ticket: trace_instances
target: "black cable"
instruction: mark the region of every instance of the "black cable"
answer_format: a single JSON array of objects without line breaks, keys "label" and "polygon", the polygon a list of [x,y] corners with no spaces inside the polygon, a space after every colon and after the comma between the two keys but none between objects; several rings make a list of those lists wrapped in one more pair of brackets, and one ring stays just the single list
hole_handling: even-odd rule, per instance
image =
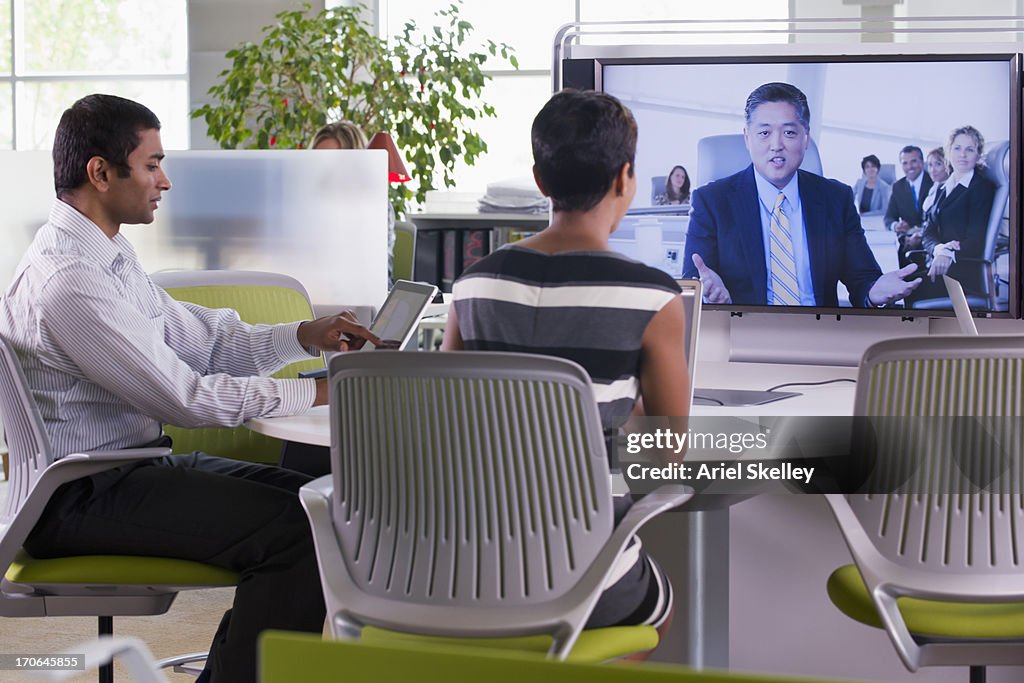
[{"label": "black cable", "polygon": [[783,387],[796,386],[818,386],[832,383],[847,382],[856,383],[856,379],[844,378],[837,378],[828,380],[813,382],[794,382],[779,384],[764,391],[773,392]]},{"label": "black cable", "polygon": [[726,404],[722,401],[718,399],[706,396],[694,395],[693,398],[695,400],[703,400],[712,402],[720,406],[725,406]]}]

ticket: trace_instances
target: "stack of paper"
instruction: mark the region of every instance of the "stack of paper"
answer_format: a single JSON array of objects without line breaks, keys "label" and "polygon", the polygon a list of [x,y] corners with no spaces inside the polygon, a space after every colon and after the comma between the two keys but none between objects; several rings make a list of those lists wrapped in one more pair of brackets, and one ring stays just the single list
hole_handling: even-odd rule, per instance
[{"label": "stack of paper", "polygon": [[479,199],[479,211],[484,212],[505,212],[531,214],[543,214],[548,212],[548,201],[537,188],[533,178],[523,177],[500,181],[488,184],[485,195]]}]

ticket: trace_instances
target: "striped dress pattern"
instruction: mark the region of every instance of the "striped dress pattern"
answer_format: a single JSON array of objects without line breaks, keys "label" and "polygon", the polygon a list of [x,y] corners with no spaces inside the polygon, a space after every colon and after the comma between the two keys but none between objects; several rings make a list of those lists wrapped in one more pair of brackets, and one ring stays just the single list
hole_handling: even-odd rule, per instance
[{"label": "striped dress pattern", "polygon": [[657,312],[681,293],[680,287],[668,274],[614,252],[582,251],[547,254],[512,244],[472,265],[453,286],[453,303],[465,349],[535,353],[565,358],[579,363],[591,377],[605,430],[618,428],[630,414],[638,397],[642,338],[648,324]]}]

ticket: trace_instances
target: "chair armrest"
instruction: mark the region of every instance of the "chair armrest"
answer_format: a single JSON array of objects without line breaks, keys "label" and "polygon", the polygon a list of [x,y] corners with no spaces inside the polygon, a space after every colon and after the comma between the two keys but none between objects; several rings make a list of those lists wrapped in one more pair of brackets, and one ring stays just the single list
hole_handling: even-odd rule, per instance
[{"label": "chair armrest", "polygon": [[333,480],[332,475],[324,475],[307,483],[300,488],[300,498],[302,495],[303,491],[307,490],[311,493],[321,496],[328,500],[333,492]]},{"label": "chair armrest", "polygon": [[52,463],[41,473],[28,496],[12,520],[6,525],[0,520],[0,576],[5,572],[38,520],[55,491],[63,484],[140,460],[168,456],[171,452],[170,448],[140,448],[115,451],[104,451],[70,454]]},{"label": "chair armrest", "polygon": [[[594,561],[592,567],[601,571],[600,581],[593,586],[595,593],[603,583],[615,560],[642,525],[660,513],[683,505],[695,495],[693,489],[680,485],[663,485],[646,495],[632,506],[619,524],[615,529]],[[593,580],[589,572],[582,581]]]},{"label": "chair armrest", "polygon": [[85,456],[88,460],[105,462],[116,461],[130,462],[144,459],[148,459],[168,456],[172,454],[171,448],[163,447],[154,447],[150,448],[143,448],[127,449],[111,451],[92,451],[85,453],[80,453],[72,454],[56,462],[62,462],[68,458],[75,457],[76,460],[82,459],[77,456]]}]

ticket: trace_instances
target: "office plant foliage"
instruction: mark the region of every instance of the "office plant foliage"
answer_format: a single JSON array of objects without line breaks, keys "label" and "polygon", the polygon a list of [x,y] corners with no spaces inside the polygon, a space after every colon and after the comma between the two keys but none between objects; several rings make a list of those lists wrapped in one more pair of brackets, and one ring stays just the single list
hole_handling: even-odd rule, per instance
[{"label": "office plant foliage", "polygon": [[476,48],[471,47],[473,25],[460,18],[461,3],[436,12],[434,26],[424,31],[410,20],[398,34],[385,41],[374,34],[361,6],[340,6],[312,15],[308,4],[303,10],[280,12],[276,23],[265,27],[262,44],[246,42],[226,53],[232,64],[209,91],[212,101],[191,113],[206,120],[208,135],[224,148],[302,148],[324,123],[343,118],[352,121],[369,135],[382,129],[392,133],[413,175],[415,192],[403,186],[392,186],[392,198],[399,213],[413,196],[419,202],[441,181],[447,188],[454,185],[453,169],[459,157],[471,165],[488,147],[472,127],[475,120],[495,116],[495,109],[479,98],[489,77],[483,69],[488,60],[501,59],[518,68],[514,51],[506,44],[485,40]]}]

